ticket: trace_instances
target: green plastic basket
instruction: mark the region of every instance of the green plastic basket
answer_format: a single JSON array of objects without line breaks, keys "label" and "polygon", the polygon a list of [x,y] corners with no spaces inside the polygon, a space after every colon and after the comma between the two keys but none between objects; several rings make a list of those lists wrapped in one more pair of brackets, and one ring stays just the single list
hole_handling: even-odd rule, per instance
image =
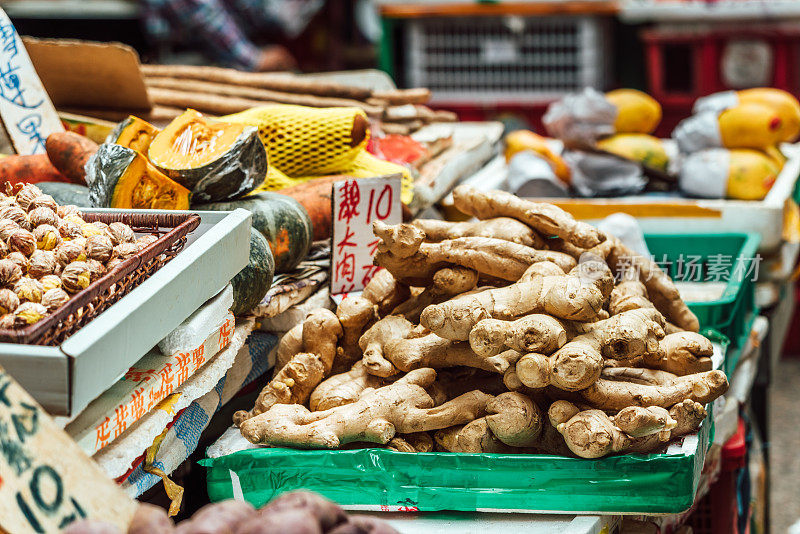
[{"label": "green plastic basket", "polygon": [[624,455],[591,460],[541,455],[422,453],[404,453],[378,448],[351,450],[319,450],[309,451],[280,448],[264,448],[245,450],[221,457],[199,461],[207,470],[207,488],[211,502],[240,497],[258,508],[283,492],[301,489],[315,491],[350,509],[390,511],[493,511],[625,514],[670,514],[684,512],[693,504],[706,454],[713,439],[713,415],[708,404],[709,415],[697,435],[688,437],[682,452],[668,454]]},{"label": "green plastic basket", "polygon": [[[703,282],[710,281],[726,281],[726,286],[721,296],[716,300],[697,302],[686,300],[689,307],[697,316],[702,329],[711,328],[723,334],[731,341],[724,371],[732,371],[749,334],[753,321],[759,312],[755,302],[755,275],[749,269],[760,260],[757,251],[761,236],[753,233],[719,233],[715,234],[646,234],[645,239],[649,249],[655,260],[675,281]],[[731,262],[726,280],[724,274],[726,257]]]}]

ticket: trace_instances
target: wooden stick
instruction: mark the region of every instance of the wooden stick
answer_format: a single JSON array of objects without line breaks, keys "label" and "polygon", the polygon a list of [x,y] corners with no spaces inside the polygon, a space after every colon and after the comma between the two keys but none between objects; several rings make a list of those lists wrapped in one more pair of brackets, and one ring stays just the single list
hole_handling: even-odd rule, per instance
[{"label": "wooden stick", "polygon": [[410,89],[398,89],[387,91],[373,91],[372,96],[386,101],[392,105],[415,104],[426,104],[431,99],[431,93],[429,89],[425,88],[412,88]]},{"label": "wooden stick", "polygon": [[217,67],[184,65],[142,65],[141,69],[146,77],[167,77],[185,79],[191,79],[245,86],[258,87],[285,92],[316,95],[326,97],[336,97],[365,100],[372,95],[372,90],[342,85],[336,83],[313,80],[305,80],[289,75],[282,75],[263,73],[253,73]]},{"label": "wooden stick", "polygon": [[314,107],[358,107],[364,110],[368,115],[379,116],[383,113],[384,107],[367,104],[358,100],[280,92],[259,88],[209,82],[171,78],[152,77],[146,79],[146,83],[149,88],[159,88],[246,98],[255,100]]},{"label": "wooden stick", "polygon": [[276,103],[242,98],[175,90],[171,89],[154,88],[150,87],[147,92],[153,102],[159,105],[183,108],[192,108],[202,112],[220,115],[235,113],[251,108]]}]

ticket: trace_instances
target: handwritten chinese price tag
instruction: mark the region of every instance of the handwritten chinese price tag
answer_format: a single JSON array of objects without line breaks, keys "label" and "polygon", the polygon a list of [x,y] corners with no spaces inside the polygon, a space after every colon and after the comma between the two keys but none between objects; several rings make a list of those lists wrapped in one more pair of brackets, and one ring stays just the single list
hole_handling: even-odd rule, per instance
[{"label": "handwritten chinese price tag", "polygon": [[125,532],[137,505],[88,458],[63,430],[59,428],[33,399],[0,367],[0,531],[11,534],[56,533],[75,520],[87,517],[117,524]]},{"label": "handwritten chinese price tag", "polygon": [[51,133],[64,131],[63,126],[36,72],[20,38],[13,25],[4,11],[0,8],[0,85],[0,116],[18,154],[27,155],[45,152],[45,141]]},{"label": "handwritten chinese price tag", "polygon": [[379,268],[372,264],[378,241],[372,230],[373,221],[381,221],[387,224],[398,224],[402,222],[401,199],[401,176],[397,174],[384,177],[366,178],[335,182],[333,188],[333,232],[331,262],[331,295],[345,294],[362,290]]}]

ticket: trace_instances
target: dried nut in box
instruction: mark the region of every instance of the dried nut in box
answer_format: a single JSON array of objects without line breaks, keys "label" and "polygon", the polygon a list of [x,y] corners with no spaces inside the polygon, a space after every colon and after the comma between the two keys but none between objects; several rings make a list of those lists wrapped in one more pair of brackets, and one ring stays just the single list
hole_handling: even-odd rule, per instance
[{"label": "dried nut in box", "polygon": [[74,239],[79,237],[83,238],[83,234],[80,226],[71,221],[65,220],[61,220],[58,225],[58,229],[61,236],[65,239]]},{"label": "dried nut in box", "polygon": [[42,276],[39,280],[43,287],[45,294],[52,289],[61,288],[62,286],[61,278],[57,275],[53,274]]},{"label": "dried nut in box", "polygon": [[28,210],[31,202],[38,197],[43,195],[42,191],[36,186],[32,184],[25,184],[16,195],[16,201],[23,210]]},{"label": "dried nut in box", "polygon": [[44,291],[43,285],[39,281],[29,277],[22,277],[14,286],[13,290],[21,301],[40,302]]},{"label": "dried nut in box", "polygon": [[82,217],[80,213],[76,213],[67,215],[62,219],[73,223],[80,227],[87,223]]},{"label": "dried nut in box", "polygon": [[0,328],[5,329],[12,329],[16,327],[15,322],[15,317],[13,313],[10,313],[5,315],[0,316]]},{"label": "dried nut in box", "polygon": [[54,226],[47,224],[39,225],[34,229],[33,234],[36,240],[37,248],[49,251],[54,249],[61,243],[62,239],[60,233]]},{"label": "dried nut in box", "polygon": [[8,254],[5,259],[9,260],[19,266],[23,275],[28,272],[29,261],[27,257],[23,254],[19,252],[15,251]]},{"label": "dried nut in box", "polygon": [[111,258],[113,250],[113,245],[111,240],[108,236],[103,234],[104,235],[94,235],[88,238],[85,247],[87,257],[103,262],[107,261]]},{"label": "dried nut in box", "polygon": [[19,252],[29,257],[37,248],[37,243],[33,233],[24,229],[20,229],[11,234],[8,241],[9,248],[10,250]]},{"label": "dried nut in box", "polygon": [[93,259],[89,259],[85,261],[89,268],[91,281],[94,281],[100,278],[104,275],[106,271],[106,267],[100,261]]},{"label": "dried nut in box", "polygon": [[85,223],[80,227],[82,232],[83,237],[88,238],[92,236],[99,235],[104,235],[104,230],[100,228],[96,225],[92,223]]},{"label": "dried nut in box", "polygon": [[140,249],[136,243],[122,243],[113,248],[113,254],[115,258],[125,259],[138,253]]},{"label": "dried nut in box", "polygon": [[61,275],[62,285],[63,289],[72,294],[76,293],[88,287],[91,281],[91,273],[89,267],[86,262],[76,261],[67,265],[63,270]]},{"label": "dried nut in box", "polygon": [[74,241],[65,241],[58,245],[54,251],[57,261],[61,266],[65,266],[75,261],[84,261],[86,258],[85,248],[79,243],[73,240]]},{"label": "dried nut in box", "polygon": [[3,241],[0,241],[0,258],[5,257],[10,251],[7,244]]},{"label": "dried nut in box", "polygon": [[14,314],[16,326],[22,326],[34,324],[47,316],[48,310],[41,303],[28,302],[24,302],[15,310]]},{"label": "dried nut in box", "polygon": [[159,239],[158,235],[151,234],[147,234],[137,238],[136,242],[139,246],[140,250],[145,248]]},{"label": "dried nut in box", "polygon": [[54,253],[47,250],[36,250],[31,256],[29,263],[28,273],[31,278],[39,279],[47,275],[52,275],[55,271],[58,264]]},{"label": "dried nut in box", "polygon": [[135,235],[132,229],[127,225],[121,222],[113,222],[107,226],[106,235],[111,238],[113,245],[118,245],[122,243],[131,242],[135,241]]},{"label": "dried nut in box", "polygon": [[12,291],[8,289],[0,289],[0,313],[5,314],[12,313],[20,304],[20,300],[18,296]]},{"label": "dried nut in box", "polygon": [[28,214],[28,218],[31,224],[34,228],[44,224],[55,226],[58,222],[58,218],[55,212],[49,208],[45,207],[41,207],[31,210]]},{"label": "dried nut in box", "polygon": [[49,311],[54,311],[68,302],[70,298],[67,292],[60,288],[53,288],[44,293],[41,304]]},{"label": "dried nut in box", "polygon": [[46,194],[42,194],[31,201],[27,209],[29,213],[34,210],[41,207],[45,207],[49,209],[55,213],[58,209],[58,205],[52,196]]},{"label": "dried nut in box", "polygon": [[28,228],[30,224],[26,212],[22,210],[19,206],[7,206],[0,209],[0,219],[10,219],[22,228]]},{"label": "dried nut in box", "polygon": [[6,242],[9,238],[13,232],[21,228],[16,222],[10,219],[0,219],[0,240]]},{"label": "dried nut in box", "polygon": [[111,271],[113,269],[117,267],[121,264],[127,259],[125,258],[114,257],[108,262],[107,262],[105,266],[107,271]]},{"label": "dried nut in box", "polygon": [[77,214],[75,215],[81,216],[81,214],[78,207],[74,205],[65,205],[61,206],[58,206],[56,212],[59,218],[65,218],[70,215]]},{"label": "dried nut in box", "polygon": [[13,287],[14,284],[21,279],[23,275],[23,271],[19,265],[10,259],[6,258],[4,259],[0,259],[0,284],[4,287]]}]

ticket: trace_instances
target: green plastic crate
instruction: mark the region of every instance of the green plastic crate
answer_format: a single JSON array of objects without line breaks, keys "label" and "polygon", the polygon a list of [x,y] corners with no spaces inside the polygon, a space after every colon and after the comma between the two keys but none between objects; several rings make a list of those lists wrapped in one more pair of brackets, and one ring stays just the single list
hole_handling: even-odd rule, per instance
[{"label": "green plastic crate", "polygon": [[245,450],[218,458],[200,460],[207,469],[207,488],[211,502],[240,497],[258,507],[284,492],[300,489],[315,491],[350,509],[385,511],[497,511],[619,514],[670,514],[684,512],[693,504],[706,454],[713,439],[713,416],[708,405],[709,415],[696,436],[687,437],[682,452],[669,454],[625,455],[591,460],[542,455],[466,454],[438,453],[404,453],[378,448],[351,450],[320,450],[308,451],[280,448],[264,448]]},{"label": "green plastic crate", "polygon": [[[729,356],[723,369],[727,372],[732,371],[751,329],[753,321],[759,312],[755,302],[755,287],[754,274],[747,269],[758,259],[757,251],[761,236],[753,233],[720,233],[716,234],[648,234],[644,237],[655,260],[675,281],[700,282],[717,279],[717,269],[724,266],[719,258],[730,258],[730,275],[722,295],[716,300],[700,302],[687,301],[688,306],[697,316],[702,329],[711,328],[724,334],[730,341]],[[737,271],[737,264],[744,266]]]}]

